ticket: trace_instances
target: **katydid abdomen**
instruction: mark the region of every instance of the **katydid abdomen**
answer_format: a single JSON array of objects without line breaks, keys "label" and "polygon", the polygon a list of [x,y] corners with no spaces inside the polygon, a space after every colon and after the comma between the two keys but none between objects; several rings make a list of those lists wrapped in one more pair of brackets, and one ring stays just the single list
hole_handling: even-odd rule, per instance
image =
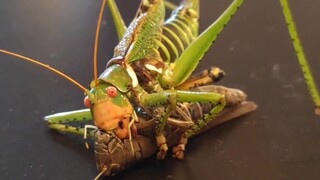
[{"label": "katydid abdomen", "polygon": [[171,16],[164,24],[162,28],[162,38],[161,43],[159,47],[159,52],[161,57],[164,62],[174,62],[181,54],[193,41],[197,37],[198,33],[198,25],[199,27],[198,18],[198,12],[194,9],[192,5],[185,3],[173,11]]}]

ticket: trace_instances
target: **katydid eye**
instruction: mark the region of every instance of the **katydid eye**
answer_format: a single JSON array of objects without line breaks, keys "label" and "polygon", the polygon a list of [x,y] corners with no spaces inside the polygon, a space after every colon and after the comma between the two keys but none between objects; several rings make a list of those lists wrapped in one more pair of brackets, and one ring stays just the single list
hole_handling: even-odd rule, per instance
[{"label": "katydid eye", "polygon": [[90,108],[91,108],[92,105],[90,100],[87,95],[84,99],[84,103],[85,107]]},{"label": "katydid eye", "polygon": [[111,97],[113,97],[117,96],[117,89],[115,87],[111,86],[107,87],[106,90],[107,94]]}]

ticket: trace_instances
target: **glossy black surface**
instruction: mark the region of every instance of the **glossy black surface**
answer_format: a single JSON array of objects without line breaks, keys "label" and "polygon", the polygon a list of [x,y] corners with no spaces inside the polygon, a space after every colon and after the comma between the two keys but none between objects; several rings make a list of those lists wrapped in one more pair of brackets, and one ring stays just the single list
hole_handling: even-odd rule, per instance
[{"label": "glossy black surface", "polygon": [[[239,88],[247,92],[250,99],[258,103],[259,109],[253,113],[221,126],[191,140],[188,145],[185,160],[179,161],[169,156],[163,161],[150,160],[118,175],[113,179],[295,179],[318,179],[320,175],[320,118],[314,115],[313,105],[309,95],[291,43],[278,1],[266,1],[247,0],[227,26],[199,66],[198,71],[212,65],[219,66],[227,72],[225,79],[220,83],[226,86]],[[82,108],[83,92],[65,80],[48,71],[42,69],[31,64],[19,61],[15,58],[0,54],[0,81],[1,97],[0,114],[1,118],[0,131],[0,179],[93,179],[97,174],[93,151],[86,149],[81,137],[57,133],[50,130],[43,121],[43,116],[56,112],[78,109]],[[95,28],[101,0],[27,0],[0,0],[0,47],[21,54],[38,59],[68,74],[86,86],[93,79],[92,67],[93,47]],[[304,47],[313,69],[317,83],[320,84],[320,63],[319,58],[320,34],[319,11],[320,1],[310,0],[297,0],[291,2],[296,21]],[[110,13],[106,10],[100,42],[99,67],[101,73],[110,57],[117,42],[117,38]],[[232,1],[219,0],[201,1],[201,30],[210,25]],[[128,24],[133,17],[139,1],[116,0]]]}]

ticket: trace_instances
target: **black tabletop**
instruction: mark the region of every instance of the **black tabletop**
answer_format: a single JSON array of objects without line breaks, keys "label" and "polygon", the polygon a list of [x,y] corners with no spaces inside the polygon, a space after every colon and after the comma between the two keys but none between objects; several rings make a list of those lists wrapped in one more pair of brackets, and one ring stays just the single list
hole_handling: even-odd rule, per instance
[{"label": "black tabletop", "polygon": [[[279,1],[263,1],[247,0],[226,27],[198,67],[198,71],[210,66],[218,66],[226,71],[227,75],[220,84],[241,89],[249,95],[249,99],[255,101],[259,106],[257,111],[218,127],[189,141],[186,152],[186,158],[182,161],[169,157],[162,161],[149,160],[122,173],[115,177],[121,179],[291,179],[318,179],[320,175],[320,144],[317,140],[320,136],[320,118],[315,116],[313,106],[289,37]],[[58,133],[50,130],[43,121],[44,116],[53,113],[83,108],[83,93],[72,84],[48,71],[0,53],[1,124],[0,122],[0,179],[93,179],[97,173],[93,151],[85,148],[82,137]],[[92,63],[95,28],[101,2],[100,0],[45,0],[0,0],[0,48],[8,50],[37,59],[68,74],[84,85],[88,85],[93,77]],[[307,56],[314,72],[317,83],[320,84],[319,69],[320,24],[318,20],[320,1],[308,0],[290,1]],[[108,9],[104,16],[100,42],[99,63],[99,72],[102,72],[113,53],[113,49],[117,43],[117,36]],[[201,2],[201,31],[211,24],[232,1],[212,0]],[[140,1],[116,0],[127,24],[131,21]]]}]

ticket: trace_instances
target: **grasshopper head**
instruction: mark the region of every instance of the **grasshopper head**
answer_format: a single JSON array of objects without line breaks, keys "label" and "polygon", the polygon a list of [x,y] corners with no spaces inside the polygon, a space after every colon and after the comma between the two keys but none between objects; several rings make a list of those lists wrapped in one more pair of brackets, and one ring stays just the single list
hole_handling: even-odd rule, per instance
[{"label": "grasshopper head", "polygon": [[133,108],[126,96],[115,87],[112,85],[104,83],[100,83],[99,87],[95,87],[91,89],[90,93],[86,96],[84,100],[84,104],[90,109],[94,119],[95,125],[100,129],[104,131],[114,131],[119,138],[123,139],[128,137],[128,125],[131,120],[133,112]]},{"label": "grasshopper head", "polygon": [[91,109],[91,113],[92,113],[95,124],[100,130],[106,131],[113,131],[121,139],[128,138],[129,127],[129,123],[133,117],[133,108],[129,100],[125,95],[129,90],[129,84],[131,84],[131,79],[128,75],[125,76],[126,71],[121,68],[123,67],[116,65],[108,68],[106,70],[99,78],[99,86],[96,88],[94,80],[91,84],[91,90],[87,94],[84,100],[85,106]]}]

